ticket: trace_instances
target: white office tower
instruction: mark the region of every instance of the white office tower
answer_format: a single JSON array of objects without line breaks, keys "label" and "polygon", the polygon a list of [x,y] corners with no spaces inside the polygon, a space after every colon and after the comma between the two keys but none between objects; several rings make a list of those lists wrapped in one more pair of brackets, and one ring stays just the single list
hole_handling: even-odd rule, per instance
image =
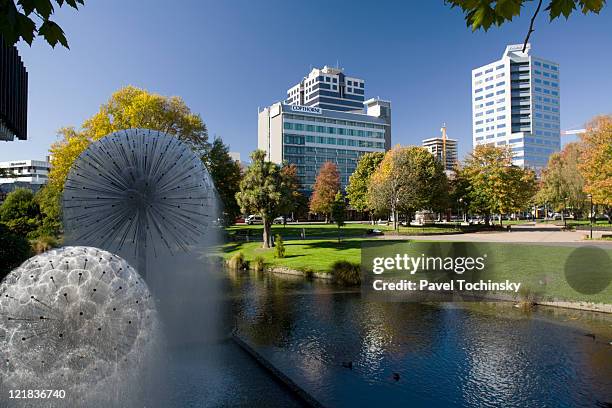
[{"label": "white office tower", "polygon": [[560,149],[560,100],[559,67],[557,63],[531,55],[530,43],[522,52],[523,44],[507,46],[502,59],[472,70],[473,145],[488,144],[498,146],[510,146],[513,154],[513,163],[525,167],[538,171],[546,166],[549,156]]}]

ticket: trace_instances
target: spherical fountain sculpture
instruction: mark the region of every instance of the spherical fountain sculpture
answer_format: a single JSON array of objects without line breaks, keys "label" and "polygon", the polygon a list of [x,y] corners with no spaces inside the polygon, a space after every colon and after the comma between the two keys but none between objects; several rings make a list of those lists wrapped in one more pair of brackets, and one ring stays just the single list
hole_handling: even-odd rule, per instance
[{"label": "spherical fountain sculpture", "polygon": [[134,269],[124,259],[105,251],[90,247],[64,247],[33,257],[9,274],[0,285],[0,381],[1,387],[24,389],[64,389],[69,397],[80,397],[91,394],[96,387],[103,387],[109,382],[125,382],[131,372],[136,376],[155,350],[159,325],[155,305],[146,285]]},{"label": "spherical fountain sculpture", "polygon": [[202,162],[187,145],[175,137],[161,132],[143,129],[129,129],[113,133],[91,144],[79,157],[73,165],[66,180],[63,199],[63,215],[67,242],[92,246],[108,250],[134,262],[139,273],[146,278],[147,258],[189,250],[194,245],[198,244],[215,218],[216,204],[214,184]]}]

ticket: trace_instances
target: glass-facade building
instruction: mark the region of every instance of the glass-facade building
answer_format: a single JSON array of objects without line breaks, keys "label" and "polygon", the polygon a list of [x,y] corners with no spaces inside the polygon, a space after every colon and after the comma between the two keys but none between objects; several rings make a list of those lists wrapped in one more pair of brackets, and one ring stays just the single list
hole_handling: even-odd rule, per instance
[{"label": "glass-facade building", "polygon": [[539,170],[546,166],[549,156],[560,149],[560,79],[559,64],[532,55],[529,43],[524,51],[521,45],[508,45],[501,59],[472,70],[473,145],[488,144],[499,146],[509,146],[513,154],[514,164]]},{"label": "glass-facade building", "polygon": [[258,123],[258,148],[266,151],[269,160],[280,164],[284,162],[296,164],[300,181],[306,190],[311,190],[321,166],[327,161],[335,163],[339,171],[342,188],[346,187],[349,177],[354,171],[360,156],[368,152],[384,152],[390,148],[391,140],[391,121],[390,102],[377,99],[366,100],[361,112],[348,112],[279,102],[260,111]]}]

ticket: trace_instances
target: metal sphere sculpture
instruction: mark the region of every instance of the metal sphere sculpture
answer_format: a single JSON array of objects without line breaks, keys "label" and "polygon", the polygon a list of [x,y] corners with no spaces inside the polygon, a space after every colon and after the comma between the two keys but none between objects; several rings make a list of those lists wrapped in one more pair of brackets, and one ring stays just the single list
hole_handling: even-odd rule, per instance
[{"label": "metal sphere sculpture", "polygon": [[33,257],[9,274],[0,285],[0,383],[3,387],[33,388],[72,387],[84,391],[107,379],[119,375],[125,379],[125,373],[139,368],[154,350],[158,327],[157,313],[146,284],[126,261],[106,251],[89,247],[64,247]]},{"label": "metal sphere sculpture", "polygon": [[146,253],[157,257],[162,250],[172,254],[178,251],[187,251],[190,246],[199,243],[215,213],[215,190],[211,177],[201,161],[188,146],[175,137],[161,132],[143,129],[129,129],[113,133],[91,144],[79,157],[71,168],[64,187],[63,206],[64,223],[68,242],[102,248],[130,259],[135,255],[139,272],[144,278],[146,273]]}]

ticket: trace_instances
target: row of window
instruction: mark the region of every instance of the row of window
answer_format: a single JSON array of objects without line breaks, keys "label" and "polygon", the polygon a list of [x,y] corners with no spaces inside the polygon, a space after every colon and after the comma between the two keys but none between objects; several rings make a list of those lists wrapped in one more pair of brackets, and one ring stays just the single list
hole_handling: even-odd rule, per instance
[{"label": "row of window", "polygon": [[384,130],[386,126],[373,123],[351,121],[336,119],[327,118],[318,116],[306,116],[291,114],[286,114],[283,116],[287,119],[316,122],[323,123],[334,124],[348,126],[359,127]]},{"label": "row of window", "polygon": [[340,128],[334,127],[313,125],[289,122],[284,122],[284,129],[286,130],[307,131],[312,132],[332,134],[361,137],[368,137],[382,139],[384,138],[384,133],[380,132],[358,129]]},{"label": "row of window", "polygon": [[303,145],[306,143],[314,143],[354,147],[367,148],[373,148],[384,149],[384,143],[382,142],[365,141],[361,140],[348,139],[332,137],[314,136],[286,135],[285,134],[284,141],[287,144]]},{"label": "row of window", "polygon": [[558,67],[554,65],[550,65],[546,63],[543,63],[543,64],[539,61],[535,61],[533,62],[534,66],[542,66],[543,68],[550,69],[553,71],[558,71]]}]

